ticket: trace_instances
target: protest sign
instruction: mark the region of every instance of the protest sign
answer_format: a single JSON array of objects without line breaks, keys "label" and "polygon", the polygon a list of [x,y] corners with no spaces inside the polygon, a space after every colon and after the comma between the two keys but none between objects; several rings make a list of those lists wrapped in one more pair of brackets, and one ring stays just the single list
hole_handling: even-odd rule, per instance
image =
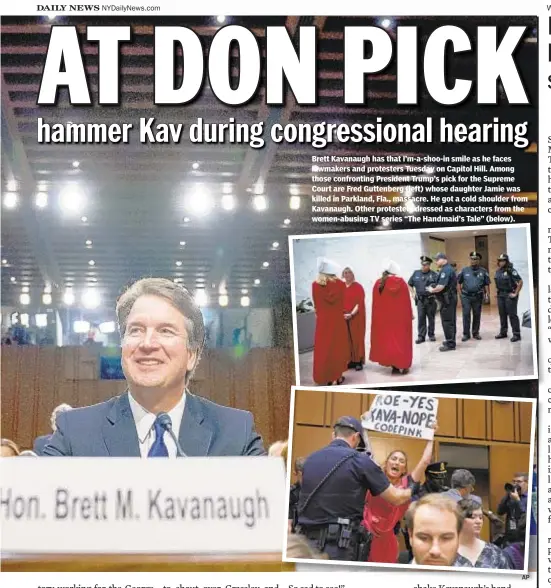
[{"label": "protest sign", "polygon": [[362,426],[367,429],[382,432],[411,437],[421,438],[429,440],[434,438],[433,426],[436,421],[438,398],[404,394],[402,395],[381,394],[376,396],[369,410],[362,417]]}]

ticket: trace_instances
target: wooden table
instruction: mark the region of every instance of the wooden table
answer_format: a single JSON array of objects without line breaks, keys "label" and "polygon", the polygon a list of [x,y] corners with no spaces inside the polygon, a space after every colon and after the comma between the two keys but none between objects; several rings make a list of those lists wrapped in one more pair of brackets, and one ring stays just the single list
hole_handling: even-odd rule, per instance
[{"label": "wooden table", "polygon": [[294,564],[281,561],[282,553],[266,553],[264,554],[221,554],[199,555],[183,554],[179,555],[167,554],[40,554],[33,555],[11,554],[1,554],[1,568],[3,572],[104,572],[108,571],[119,572],[174,572],[178,571],[193,572],[267,572],[294,571]]}]

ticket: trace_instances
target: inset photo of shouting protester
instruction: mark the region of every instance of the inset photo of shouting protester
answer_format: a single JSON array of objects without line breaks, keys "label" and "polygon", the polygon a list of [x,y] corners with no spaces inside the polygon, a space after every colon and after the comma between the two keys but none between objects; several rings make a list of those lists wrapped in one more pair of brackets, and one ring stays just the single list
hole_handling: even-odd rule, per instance
[{"label": "inset photo of shouting protester", "polygon": [[[288,538],[299,536],[308,543],[316,560],[357,565],[433,567],[483,571],[519,571],[528,569],[529,531],[536,523],[531,504],[535,407],[534,400],[507,400],[393,391],[347,392],[340,390],[295,388],[293,392],[288,462],[289,505]],[[287,559],[294,562],[296,557],[287,552]]]},{"label": "inset photo of shouting protester", "polygon": [[396,233],[379,232],[296,236],[290,238],[291,270],[294,312],[295,358],[298,382],[302,385],[361,387],[463,381],[531,379],[537,377],[535,331],[532,327],[534,300],[529,224],[510,227],[493,226],[473,228],[403,231]]}]

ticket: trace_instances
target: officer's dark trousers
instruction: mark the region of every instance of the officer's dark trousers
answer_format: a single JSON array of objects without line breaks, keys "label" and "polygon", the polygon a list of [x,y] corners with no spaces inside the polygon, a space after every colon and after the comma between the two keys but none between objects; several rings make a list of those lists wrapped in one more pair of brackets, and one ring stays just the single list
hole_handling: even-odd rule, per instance
[{"label": "officer's dark trousers", "polygon": [[[326,543],[322,552],[328,555],[329,559],[334,560],[351,561],[355,561],[356,549],[355,545],[351,545],[347,548],[339,548],[336,543],[332,542]],[[314,540],[307,539],[309,544],[314,550],[319,551],[318,542]]]},{"label": "officer's dark trousers", "polygon": [[425,340],[427,333],[427,321],[428,323],[428,334],[429,338],[434,338],[435,333],[436,300],[432,297],[420,297],[417,303],[418,325],[418,338]]},{"label": "officer's dark trousers", "polygon": [[471,311],[472,313],[472,335],[478,335],[480,330],[480,325],[482,309],[482,296],[476,295],[468,295],[462,294],[461,297],[463,321],[463,335],[470,338],[471,332]]},{"label": "officer's dark trousers", "polygon": [[507,334],[508,328],[507,318],[509,318],[513,335],[517,335],[520,336],[520,324],[517,312],[518,301],[518,297],[511,298],[507,295],[498,295],[498,307],[500,319],[500,334],[505,335]]},{"label": "officer's dark trousers", "polygon": [[452,349],[456,347],[456,332],[457,296],[449,295],[444,299],[442,300],[441,305],[440,313],[445,340],[444,345]]}]

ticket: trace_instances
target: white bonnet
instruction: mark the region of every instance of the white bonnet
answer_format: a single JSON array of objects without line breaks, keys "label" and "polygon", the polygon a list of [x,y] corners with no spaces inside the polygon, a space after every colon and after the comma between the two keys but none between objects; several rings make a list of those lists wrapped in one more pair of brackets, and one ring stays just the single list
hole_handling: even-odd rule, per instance
[{"label": "white bonnet", "polygon": [[317,257],[317,269],[318,273],[322,273],[332,275],[340,275],[341,271],[339,265],[335,262],[327,258],[323,257]]},{"label": "white bonnet", "polygon": [[383,271],[393,275],[399,275],[400,273],[400,266],[395,262],[392,260],[388,259],[383,262],[382,271],[383,269]]}]

